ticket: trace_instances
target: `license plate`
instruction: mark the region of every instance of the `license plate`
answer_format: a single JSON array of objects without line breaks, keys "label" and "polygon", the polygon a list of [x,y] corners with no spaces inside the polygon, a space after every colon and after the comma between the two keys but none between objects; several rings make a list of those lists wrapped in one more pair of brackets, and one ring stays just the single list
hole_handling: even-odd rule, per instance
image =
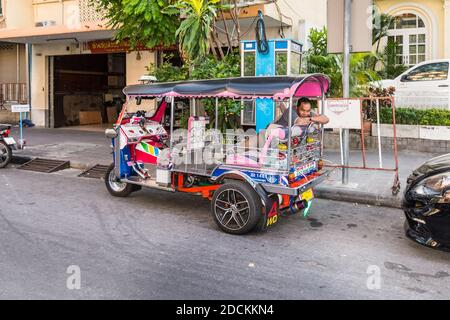
[{"label": "license plate", "polygon": [[17,142],[13,139],[15,138],[9,137],[5,138],[2,139],[5,141],[7,145],[15,145],[16,143]]},{"label": "license plate", "polygon": [[311,189],[305,192],[301,195],[301,199],[305,201],[310,201],[314,199],[314,197],[313,190]]}]

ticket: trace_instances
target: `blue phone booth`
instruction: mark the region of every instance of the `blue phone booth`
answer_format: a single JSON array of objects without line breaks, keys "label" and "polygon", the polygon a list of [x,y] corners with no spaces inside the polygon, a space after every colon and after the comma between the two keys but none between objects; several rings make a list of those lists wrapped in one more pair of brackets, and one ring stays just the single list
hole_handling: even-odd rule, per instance
[{"label": "blue phone booth", "polygon": [[[258,49],[257,41],[242,41],[241,46],[241,72],[243,77],[266,76],[296,76],[301,73],[302,57],[302,44],[293,40],[287,39],[280,39],[278,40],[268,40],[266,52],[260,52]],[[257,99],[254,105],[245,104],[242,113],[242,125],[255,125],[257,132],[266,128],[275,118],[275,104],[273,100],[269,99]]]}]

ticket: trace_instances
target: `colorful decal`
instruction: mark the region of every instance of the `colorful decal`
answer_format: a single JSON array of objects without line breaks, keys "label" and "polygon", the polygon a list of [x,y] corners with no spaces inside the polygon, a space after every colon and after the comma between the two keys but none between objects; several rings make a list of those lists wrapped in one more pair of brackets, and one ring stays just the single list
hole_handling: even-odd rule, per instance
[{"label": "colorful decal", "polygon": [[153,164],[157,164],[157,160],[159,156],[160,152],[160,149],[147,143],[143,141],[137,145],[136,148],[136,161],[139,162],[139,161],[145,163]]}]

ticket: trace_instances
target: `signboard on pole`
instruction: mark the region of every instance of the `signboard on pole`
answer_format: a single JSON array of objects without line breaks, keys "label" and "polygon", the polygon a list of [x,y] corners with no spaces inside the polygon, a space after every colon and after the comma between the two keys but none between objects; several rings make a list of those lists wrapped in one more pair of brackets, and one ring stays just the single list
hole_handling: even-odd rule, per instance
[{"label": "signboard on pole", "polygon": [[[350,51],[355,53],[358,52],[372,52],[373,4],[373,0],[353,0],[352,3]],[[328,53],[344,53],[344,0],[327,0],[327,7],[328,45]]]},{"label": "signboard on pole", "polygon": [[331,120],[328,124],[324,126],[327,129],[361,129],[362,125],[361,112],[361,99],[338,99],[334,100],[330,99],[325,101],[325,105],[324,114]]},{"label": "signboard on pole", "polygon": [[30,112],[30,105],[12,105],[11,108],[11,112],[16,113],[21,113]]}]

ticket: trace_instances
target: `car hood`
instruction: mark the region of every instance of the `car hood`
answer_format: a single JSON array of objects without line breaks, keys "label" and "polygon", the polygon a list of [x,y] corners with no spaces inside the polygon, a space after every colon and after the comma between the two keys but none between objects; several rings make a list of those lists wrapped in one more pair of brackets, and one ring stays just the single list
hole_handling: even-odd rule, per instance
[{"label": "car hood", "polygon": [[450,169],[450,154],[445,154],[447,155],[440,156],[432,159],[426,162],[414,171],[418,175],[426,175],[435,171],[445,169]]}]

